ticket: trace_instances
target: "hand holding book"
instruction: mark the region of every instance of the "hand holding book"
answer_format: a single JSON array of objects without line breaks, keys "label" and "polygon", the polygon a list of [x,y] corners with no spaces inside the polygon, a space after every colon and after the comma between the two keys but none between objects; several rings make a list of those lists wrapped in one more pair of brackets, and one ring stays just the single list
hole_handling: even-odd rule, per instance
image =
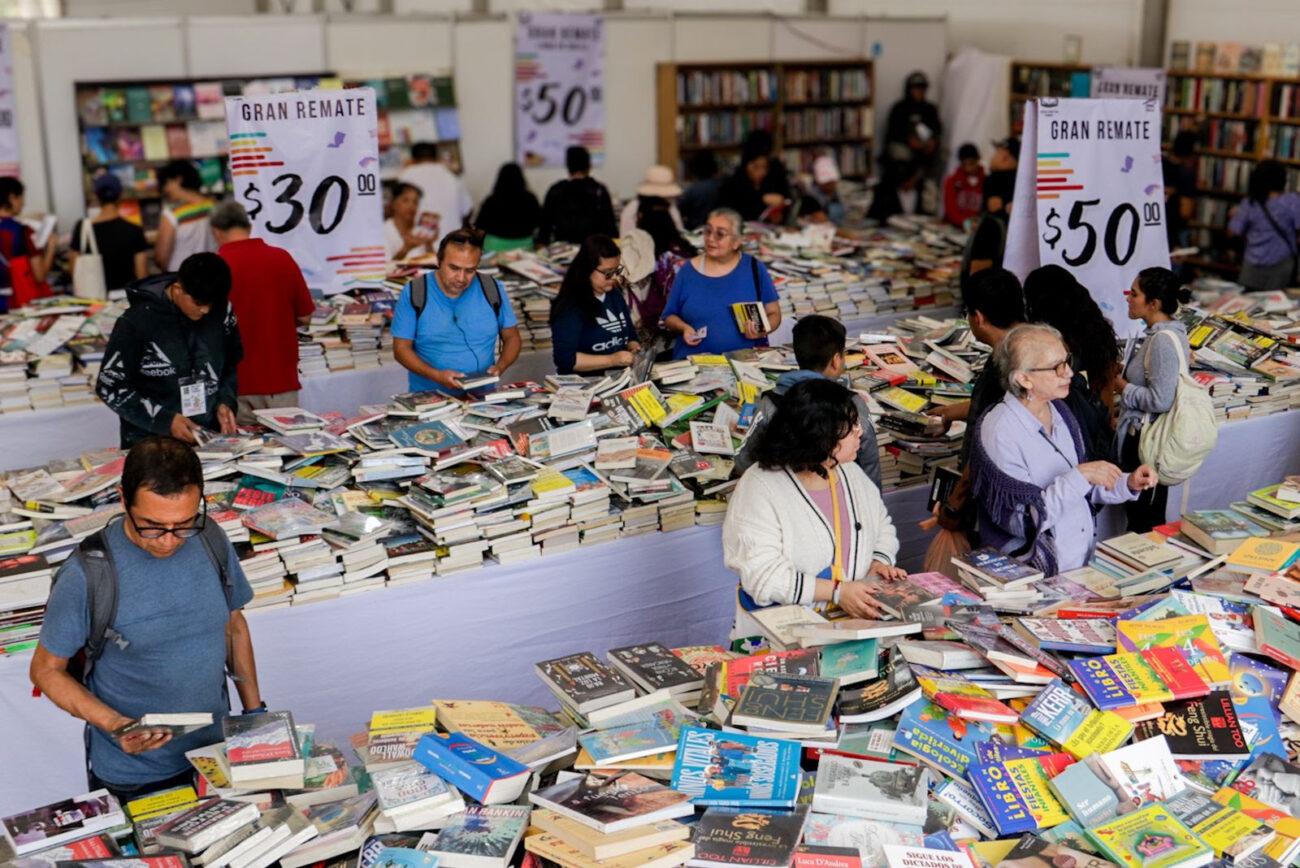
[{"label": "hand holding book", "polygon": [[870,593],[866,585],[862,583],[851,581],[847,581],[840,584],[838,605],[854,618],[871,619],[878,619],[885,616]]},{"label": "hand holding book", "polygon": [[115,728],[111,733],[119,746],[125,753],[133,755],[157,749],[168,743],[172,738],[172,730],[165,728],[136,728],[137,721],[127,720],[124,724]]},{"label": "hand holding book", "polygon": [[894,581],[905,579],[908,573],[902,568],[890,565],[878,559],[873,561],[868,572],[868,576],[877,575],[883,578]]}]

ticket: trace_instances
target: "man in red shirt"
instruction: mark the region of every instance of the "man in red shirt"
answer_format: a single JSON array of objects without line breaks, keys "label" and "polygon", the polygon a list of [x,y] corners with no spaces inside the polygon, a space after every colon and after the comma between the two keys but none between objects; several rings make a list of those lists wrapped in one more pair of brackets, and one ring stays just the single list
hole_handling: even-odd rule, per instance
[{"label": "man in red shirt", "polygon": [[984,170],[980,162],[979,150],[972,143],[965,143],[958,150],[959,165],[944,181],[943,190],[946,222],[963,229],[967,220],[977,216],[981,213],[983,201]]},{"label": "man in red shirt", "polygon": [[256,424],[253,410],[297,406],[299,389],[297,325],[308,323],[315,306],[299,267],[288,252],[251,237],[251,222],[243,206],[232,200],[224,200],[213,207],[208,218],[219,247],[218,254],[229,266],[232,278],[229,299],[238,320],[238,329],[246,350],[237,368],[238,392],[238,425]]}]

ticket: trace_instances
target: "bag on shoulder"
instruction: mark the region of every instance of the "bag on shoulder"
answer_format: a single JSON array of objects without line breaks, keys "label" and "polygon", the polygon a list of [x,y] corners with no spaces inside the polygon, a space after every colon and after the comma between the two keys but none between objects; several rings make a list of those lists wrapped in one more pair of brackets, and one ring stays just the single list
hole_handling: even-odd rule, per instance
[{"label": "bag on shoulder", "polygon": [[[114,628],[118,610],[119,584],[117,572],[107,540],[107,527],[84,539],[70,558],[79,563],[85,576],[87,604],[90,627],[86,643],[68,663],[66,672],[80,683],[86,684],[97,660],[111,641],[124,650],[131,643]],[[206,521],[198,537],[220,578],[228,608],[233,598],[233,584],[223,555],[227,536],[216,521]],[[59,576],[57,572],[51,584],[51,593]]]},{"label": "bag on shoulder", "polygon": [[84,219],[80,225],[81,238],[78,247],[78,256],[74,265],[72,278],[75,297],[90,299],[105,299],[107,295],[106,281],[102,256],[98,250],[96,234],[92,223],[89,219]]},{"label": "bag on shoulder", "polygon": [[1187,359],[1178,336],[1166,330],[1156,334],[1152,340],[1167,333],[1174,342],[1180,361],[1179,376],[1173,403],[1169,410],[1143,425],[1139,438],[1139,459],[1156,470],[1160,483],[1169,486],[1180,484],[1195,474],[1217,443],[1218,427],[1209,391],[1191,377]]}]

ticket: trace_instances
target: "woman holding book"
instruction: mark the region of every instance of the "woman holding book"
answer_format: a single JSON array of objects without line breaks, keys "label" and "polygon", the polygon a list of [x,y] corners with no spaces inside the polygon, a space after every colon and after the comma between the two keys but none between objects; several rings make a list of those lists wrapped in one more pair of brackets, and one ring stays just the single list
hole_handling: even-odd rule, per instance
[{"label": "woman holding book", "polygon": [[1072,360],[1059,331],[1049,325],[1033,324],[1014,327],[994,351],[993,360],[1007,394],[981,417],[976,430],[970,467],[982,542],[1028,563],[1050,576],[1085,565],[1092,554],[1095,531],[1093,504],[1127,503],[1157,483],[1154,469],[1143,464],[1127,474],[1108,461],[1087,461],[1080,428],[1065,401],[1072,379]]},{"label": "woman holding book", "polygon": [[[665,327],[678,335],[673,354],[674,359],[683,359],[692,354],[714,354],[767,345],[767,334],[776,329],[781,321],[779,301],[772,279],[765,266],[749,255],[741,252],[743,220],[738,212],[722,207],[711,213],[703,230],[704,252],[680,268],[663,312]],[[741,327],[739,312],[742,306],[749,308]],[[761,322],[764,315],[767,321],[765,329]]]},{"label": "woman holding book", "polygon": [[396,263],[409,257],[422,256],[432,253],[431,245],[436,239],[437,233],[420,227],[416,221],[423,192],[416,185],[400,182],[394,186],[389,206],[390,216],[384,221],[383,228],[386,257],[390,263]]},{"label": "woman holding book", "polygon": [[[1129,319],[1141,319],[1147,327],[1144,337],[1134,349],[1122,374],[1116,378],[1120,467],[1132,469],[1140,464],[1138,445],[1142,427],[1147,422],[1172,408],[1181,371],[1190,363],[1190,348],[1186,325],[1173,318],[1180,305],[1191,300],[1190,291],[1170,268],[1152,267],[1141,271],[1126,294]],[[1166,521],[1168,486],[1157,485],[1133,502],[1126,504],[1128,530],[1144,534]]]},{"label": "woman holding book", "polygon": [[551,307],[550,323],[552,330],[554,363],[559,374],[586,373],[631,366],[640,347],[622,287],[624,271],[617,244],[606,235],[592,235],[583,242],[567,271]]},{"label": "woman holding book", "polygon": [[899,541],[878,489],[854,461],[863,431],[852,391],[829,379],[819,378],[798,382],[784,395],[770,421],[757,436],[752,453],[756,463],[744,473],[730,502],[723,528],[724,560],[740,576],[740,610],[737,614],[736,636],[755,633],[745,612],[772,605],[836,603],[853,617],[874,618],[881,614],[863,580],[873,575],[896,580],[907,574],[895,565]]}]

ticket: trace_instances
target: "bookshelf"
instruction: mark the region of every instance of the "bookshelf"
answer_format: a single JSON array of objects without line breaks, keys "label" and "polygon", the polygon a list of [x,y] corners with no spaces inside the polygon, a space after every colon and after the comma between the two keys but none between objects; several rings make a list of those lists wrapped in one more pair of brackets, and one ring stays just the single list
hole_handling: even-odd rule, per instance
[{"label": "bookshelf", "polygon": [[441,155],[456,171],[460,171],[459,124],[451,76],[420,74],[377,80],[341,80],[325,72],[311,75],[215,80],[141,80],[74,83],[81,149],[83,193],[88,208],[92,205],[92,179],[102,172],[114,173],[123,181],[122,215],[151,231],[157,228],[163,206],[156,179],[157,170],[174,159],[192,159],[199,172],[205,194],[218,198],[229,188],[224,100],[228,96],[308,90],[323,86],[344,87],[367,86],[375,88],[378,111],[381,178],[394,179],[415,141],[437,141]]},{"label": "bookshelf", "polygon": [[1010,130],[1019,137],[1023,132],[1024,106],[1029,99],[1041,97],[1089,97],[1091,87],[1091,66],[1054,62],[1024,61],[1012,61],[1010,80],[1009,109]]},{"label": "bookshelf", "polygon": [[659,163],[676,167],[680,177],[685,177],[685,164],[699,149],[712,149],[723,166],[737,162],[745,137],[756,128],[772,133],[775,149],[794,172],[810,172],[813,158],[825,152],[835,157],[844,178],[865,179],[870,172],[874,122],[874,72],[870,60],[675,64],[657,65],[657,150]]},{"label": "bookshelf", "polygon": [[1192,243],[1204,251],[1193,263],[1201,267],[1225,273],[1235,272],[1240,266],[1240,245],[1231,243],[1226,234],[1228,212],[1246,195],[1251,172],[1258,161],[1272,158],[1288,166],[1289,189],[1300,189],[1300,78],[1245,72],[1169,69],[1163,135],[1166,149],[1178,133],[1187,129],[1196,133],[1196,207],[1190,222]]}]

